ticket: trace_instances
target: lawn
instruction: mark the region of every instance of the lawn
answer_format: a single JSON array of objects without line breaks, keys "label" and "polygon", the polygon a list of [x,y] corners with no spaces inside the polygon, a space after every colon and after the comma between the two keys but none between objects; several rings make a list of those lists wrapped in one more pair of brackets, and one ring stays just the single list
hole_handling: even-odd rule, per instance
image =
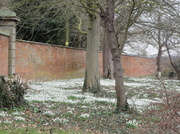
[{"label": "lawn", "polygon": [[180,81],[176,80],[166,80],[160,81],[153,77],[145,77],[141,78],[125,78],[126,95],[131,109],[127,112],[119,113],[115,113],[116,103],[114,85],[115,87],[115,80],[101,79],[102,92],[95,95],[90,93],[82,93],[83,79],[76,79],[58,80],[46,82],[35,82],[30,84],[31,89],[28,89],[25,97],[28,102],[29,106],[24,108],[13,108],[15,109],[10,111],[2,110],[0,112],[0,133],[4,134],[9,133],[14,134],[25,133],[34,134],[38,133],[49,134],[76,134],[80,133],[110,134],[160,134],[158,133],[176,134],[180,129]]}]

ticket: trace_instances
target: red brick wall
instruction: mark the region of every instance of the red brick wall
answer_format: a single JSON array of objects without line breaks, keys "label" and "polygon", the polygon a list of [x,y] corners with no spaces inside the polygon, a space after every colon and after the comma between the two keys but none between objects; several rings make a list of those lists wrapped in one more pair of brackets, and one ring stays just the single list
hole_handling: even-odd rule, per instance
[{"label": "red brick wall", "polygon": [[146,76],[150,75],[155,74],[156,68],[156,60],[154,59],[147,58],[143,57],[131,56],[124,55],[122,58],[122,62],[124,70],[124,75],[128,77],[132,77],[133,75],[133,77]]},{"label": "red brick wall", "polygon": [[[56,79],[73,78],[84,77],[85,67],[85,65],[86,51],[81,49],[76,49],[57,46],[47,45],[39,43],[21,41],[17,41],[16,44],[16,73],[20,75],[24,78],[26,79],[41,80],[49,80]],[[130,77],[145,76],[154,74],[156,70],[156,66],[155,61],[156,60],[142,57],[127,56],[123,56],[122,58],[124,71],[124,75],[128,77]],[[7,75],[8,65],[8,37],[0,35],[0,75]],[[99,54],[100,58],[100,72],[102,75],[102,53]]]},{"label": "red brick wall", "polygon": [[42,80],[70,78],[75,78],[82,77],[84,76],[85,60],[85,54],[86,52],[84,50],[67,48],[63,47],[53,46],[27,42],[17,42],[16,45],[16,72],[23,77],[29,79]]},{"label": "red brick wall", "polygon": [[8,49],[9,37],[2,35],[0,35],[0,75],[8,75]]}]

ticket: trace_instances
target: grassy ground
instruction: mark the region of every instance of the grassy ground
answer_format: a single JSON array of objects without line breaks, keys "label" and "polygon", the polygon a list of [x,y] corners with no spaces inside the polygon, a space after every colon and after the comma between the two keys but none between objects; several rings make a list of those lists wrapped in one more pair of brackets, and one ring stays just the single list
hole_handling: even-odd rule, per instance
[{"label": "grassy ground", "polygon": [[[34,99],[29,99],[29,106],[25,108],[15,108],[11,111],[1,110],[0,115],[1,122],[0,129],[0,134],[26,134],[36,134],[40,133],[45,134],[83,134],[87,133],[102,134],[158,134],[177,134],[180,130],[180,93],[180,82],[176,80],[164,80],[161,82],[153,78],[126,78],[125,82],[128,100],[131,108],[131,111],[116,114],[114,112],[116,105],[113,101],[109,101],[115,99],[115,94],[113,82],[112,80],[107,81],[103,80],[102,85],[102,92],[96,95],[82,94],[80,91],[82,87],[76,81],[76,84],[68,83],[64,83],[70,86],[64,86],[62,90],[68,93],[73,90],[78,92],[71,94],[69,94],[64,100],[54,99],[59,97],[51,95],[52,99],[42,100],[38,98]],[[27,99],[38,94],[41,99],[43,90],[38,90],[32,89],[28,91]],[[49,84],[45,83],[39,83],[42,85]],[[43,95],[47,95],[45,91]],[[51,92],[56,91],[52,89]]]}]

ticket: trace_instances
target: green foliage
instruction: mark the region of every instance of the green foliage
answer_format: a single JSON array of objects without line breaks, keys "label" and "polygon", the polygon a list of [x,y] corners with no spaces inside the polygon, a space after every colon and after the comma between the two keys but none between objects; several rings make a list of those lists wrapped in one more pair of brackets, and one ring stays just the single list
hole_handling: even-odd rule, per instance
[{"label": "green foliage", "polygon": [[62,130],[58,129],[44,128],[32,128],[28,127],[30,128],[23,128],[3,129],[1,130],[0,128],[0,134],[51,134],[49,133],[56,134],[84,134],[84,133],[88,134],[88,132],[77,130]]},{"label": "green foliage", "polygon": [[[65,12],[68,7],[67,6],[67,1],[53,0],[46,1],[42,0],[14,0],[12,6],[12,10],[17,13],[17,15],[22,20],[18,23],[17,30],[17,38],[20,39],[33,41],[47,43],[59,45],[64,45],[64,44],[66,40],[66,12]],[[76,27],[78,19],[76,17],[75,13],[74,13],[72,8],[69,8],[69,15],[68,13],[69,21],[68,19],[70,26],[69,24],[70,29],[69,33],[70,46],[77,46],[79,43],[79,33]]]},{"label": "green foliage", "polygon": [[42,110],[38,108],[34,107],[33,108],[33,112],[36,113],[42,112]]},{"label": "green foliage", "polygon": [[168,78],[171,72],[174,72],[173,69],[168,69],[162,72],[162,77],[167,77]]},{"label": "green foliage", "polygon": [[136,126],[132,124],[129,123],[125,125],[127,126],[125,127],[130,128],[135,128]]},{"label": "green foliage", "polygon": [[28,87],[26,83],[22,82],[22,80],[20,76],[15,76],[12,78],[8,78],[4,76],[0,76],[0,107],[1,109],[8,108],[6,109],[11,109],[15,107],[19,107],[25,104],[26,104],[24,97],[24,96],[26,92],[26,90]]},{"label": "green foliage", "polygon": [[66,99],[71,100],[77,100],[78,98],[79,97],[72,96],[68,96],[68,98]]}]

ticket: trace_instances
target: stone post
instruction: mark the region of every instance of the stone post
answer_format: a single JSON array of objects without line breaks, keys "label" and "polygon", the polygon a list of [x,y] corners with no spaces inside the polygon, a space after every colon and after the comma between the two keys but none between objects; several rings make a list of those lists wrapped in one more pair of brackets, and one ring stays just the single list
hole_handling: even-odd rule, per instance
[{"label": "stone post", "polygon": [[4,7],[0,9],[0,30],[2,31],[6,31],[4,32],[8,33],[9,37],[8,54],[8,76],[13,76],[11,75],[15,74],[15,60],[16,54],[15,56],[16,48],[16,23],[21,20],[16,16],[16,13],[9,10],[8,8]]}]

